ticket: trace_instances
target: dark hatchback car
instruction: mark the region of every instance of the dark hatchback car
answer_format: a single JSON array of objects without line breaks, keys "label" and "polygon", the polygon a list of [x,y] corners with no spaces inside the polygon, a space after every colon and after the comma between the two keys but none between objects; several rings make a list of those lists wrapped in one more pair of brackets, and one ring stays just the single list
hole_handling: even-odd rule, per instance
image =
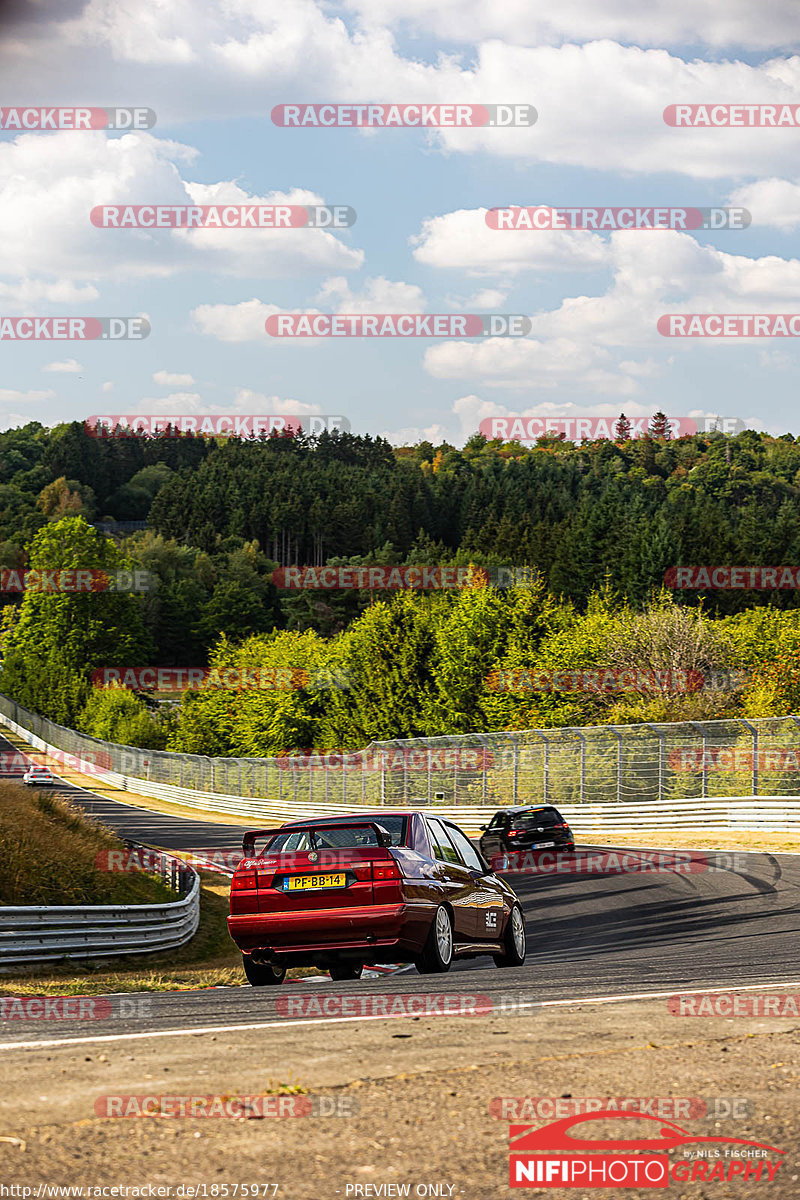
[{"label": "dark hatchback car", "polygon": [[[527,952],[523,911],[512,888],[491,870],[463,831],[446,819],[406,810],[369,812],[351,816],[292,822],[280,827],[246,833],[243,842],[244,856],[232,879],[228,925],[231,936],[242,953],[245,973],[251,985],[282,984],[288,966],[317,966],[328,970],[334,980],[359,978],[365,964],[412,962],[422,974],[448,971],[454,958],[491,954],[498,966],[520,966]],[[256,853],[256,841],[265,843]]]},{"label": "dark hatchback car", "polygon": [[554,806],[525,806],[501,809],[497,812],[488,826],[484,826],[479,844],[482,855],[490,862],[502,855],[512,852],[528,852],[552,849],[557,851],[574,852],[574,836],[567,822]]}]

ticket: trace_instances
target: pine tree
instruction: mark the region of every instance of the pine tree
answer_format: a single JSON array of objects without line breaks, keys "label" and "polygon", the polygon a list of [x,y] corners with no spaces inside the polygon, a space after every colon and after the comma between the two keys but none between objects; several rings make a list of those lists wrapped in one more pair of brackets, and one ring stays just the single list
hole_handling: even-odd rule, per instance
[{"label": "pine tree", "polygon": [[664,440],[668,440],[672,437],[668,419],[664,413],[659,410],[651,419],[649,430],[650,435],[653,439]]},{"label": "pine tree", "polygon": [[624,413],[621,413],[619,418],[614,428],[615,440],[619,442],[623,442],[630,439],[631,431],[631,425]]}]

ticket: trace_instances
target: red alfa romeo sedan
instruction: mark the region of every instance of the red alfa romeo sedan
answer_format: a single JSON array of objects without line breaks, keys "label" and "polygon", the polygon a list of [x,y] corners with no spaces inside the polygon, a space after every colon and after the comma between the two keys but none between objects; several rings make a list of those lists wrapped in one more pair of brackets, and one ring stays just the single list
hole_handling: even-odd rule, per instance
[{"label": "red alfa romeo sedan", "polygon": [[243,838],[244,856],[232,879],[228,925],[231,936],[242,953],[246,977],[253,986],[282,984],[288,966],[314,966],[328,970],[334,980],[357,979],[365,965],[383,962],[413,962],[422,974],[446,972],[455,958],[491,954],[499,967],[520,966],[526,958],[526,933],[522,909],[512,888],[491,870],[464,832],[445,818],[406,810],[371,812],[313,821],[294,821],[277,828],[249,831]]}]

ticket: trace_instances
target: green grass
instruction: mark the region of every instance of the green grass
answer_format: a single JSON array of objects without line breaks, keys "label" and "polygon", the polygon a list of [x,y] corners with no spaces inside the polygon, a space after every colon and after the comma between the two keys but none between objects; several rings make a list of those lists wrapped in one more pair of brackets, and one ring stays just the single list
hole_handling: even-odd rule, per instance
[{"label": "green grass", "polygon": [[131,873],[111,872],[99,868],[108,851],[122,849],[122,842],[104,827],[88,819],[82,811],[61,798],[5,780],[0,785],[0,905],[100,905],[170,902],[176,899],[175,893],[158,877],[139,871]]}]

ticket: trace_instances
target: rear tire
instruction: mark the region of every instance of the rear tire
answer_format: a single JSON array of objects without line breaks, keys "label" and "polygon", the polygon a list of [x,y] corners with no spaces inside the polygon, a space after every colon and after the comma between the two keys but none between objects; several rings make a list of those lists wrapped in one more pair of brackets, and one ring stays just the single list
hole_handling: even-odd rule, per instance
[{"label": "rear tire", "polygon": [[355,980],[361,977],[363,970],[363,964],[343,962],[332,965],[329,969],[330,978],[334,981],[338,981]]},{"label": "rear tire", "polygon": [[263,964],[255,963],[250,956],[243,955],[243,965],[246,978],[251,986],[275,986],[283,984],[286,974],[286,968],[275,967],[270,964]]},{"label": "rear tire", "polygon": [[449,970],[453,960],[453,928],[450,915],[446,907],[440,905],[435,913],[424,949],[415,962],[417,971],[421,974],[430,974],[445,973]]},{"label": "rear tire", "polygon": [[495,965],[501,968],[520,966],[525,962],[526,954],[526,936],[524,916],[520,907],[516,904],[512,909],[507,922],[503,940],[505,952],[501,955],[494,955]]}]

